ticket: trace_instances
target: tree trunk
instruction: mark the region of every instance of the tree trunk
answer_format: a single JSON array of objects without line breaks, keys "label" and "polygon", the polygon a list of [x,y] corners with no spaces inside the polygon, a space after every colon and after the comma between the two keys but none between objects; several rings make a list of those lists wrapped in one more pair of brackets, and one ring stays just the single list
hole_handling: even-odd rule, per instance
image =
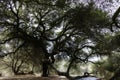
[{"label": "tree trunk", "polygon": [[120,71],[119,71],[115,72],[115,73],[112,78],[108,79],[111,80],[120,80],[118,79],[120,76]]},{"label": "tree trunk", "polygon": [[43,77],[48,77],[49,71],[48,67],[49,65],[49,60],[45,59],[42,64],[42,69],[43,73],[42,74]]}]

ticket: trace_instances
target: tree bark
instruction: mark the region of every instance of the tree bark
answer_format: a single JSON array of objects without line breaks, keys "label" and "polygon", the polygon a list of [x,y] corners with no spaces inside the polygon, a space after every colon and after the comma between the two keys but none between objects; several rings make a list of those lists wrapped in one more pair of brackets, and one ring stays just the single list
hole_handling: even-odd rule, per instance
[{"label": "tree bark", "polygon": [[47,59],[45,59],[42,64],[42,72],[43,70],[42,76],[44,77],[48,77],[49,71],[48,67],[49,65],[49,60]]}]

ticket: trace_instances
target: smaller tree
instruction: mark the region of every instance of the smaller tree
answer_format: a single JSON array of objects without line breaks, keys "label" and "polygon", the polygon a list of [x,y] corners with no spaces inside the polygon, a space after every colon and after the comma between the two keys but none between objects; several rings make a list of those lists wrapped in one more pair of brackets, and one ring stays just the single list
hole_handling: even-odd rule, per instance
[{"label": "smaller tree", "polygon": [[5,68],[10,68],[15,75],[24,74],[26,71],[29,72],[33,73],[33,67],[34,69],[32,62],[30,61],[30,57],[29,57],[27,52],[23,52],[21,48],[20,50],[15,53],[12,53],[6,56],[2,59],[3,65],[7,67]]},{"label": "smaller tree", "polygon": [[119,62],[120,58],[120,54],[115,52],[114,54],[110,55],[106,62],[105,66],[104,64],[104,69],[114,74],[113,75],[109,80],[119,80],[120,78],[120,63]]}]

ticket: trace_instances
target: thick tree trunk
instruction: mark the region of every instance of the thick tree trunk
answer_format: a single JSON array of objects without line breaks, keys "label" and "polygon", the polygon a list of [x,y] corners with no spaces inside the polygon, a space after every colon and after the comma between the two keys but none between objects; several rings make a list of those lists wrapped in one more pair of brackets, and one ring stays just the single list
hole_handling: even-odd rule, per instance
[{"label": "thick tree trunk", "polygon": [[42,76],[44,77],[48,77],[49,71],[48,67],[49,65],[49,61],[46,59],[45,59],[42,64],[42,72],[43,70]]}]

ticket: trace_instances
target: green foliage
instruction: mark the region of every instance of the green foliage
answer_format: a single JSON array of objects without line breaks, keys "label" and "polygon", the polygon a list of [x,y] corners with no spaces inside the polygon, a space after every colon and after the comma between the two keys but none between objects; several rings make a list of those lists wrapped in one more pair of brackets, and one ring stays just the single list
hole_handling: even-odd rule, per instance
[{"label": "green foliage", "polygon": [[[70,18],[69,23],[78,28],[81,30],[85,28],[91,28],[96,27],[100,28],[101,27],[105,27],[105,23],[106,24],[107,24],[109,19],[108,19],[107,15],[108,14],[103,11],[99,9],[94,7],[94,5],[90,5],[84,6],[85,5],[81,6],[77,6],[75,9],[71,10],[71,13],[69,17]],[[104,26],[102,26],[103,24]]]},{"label": "green foliage", "polygon": [[109,57],[106,62],[105,69],[111,72],[115,72],[115,71],[119,70],[119,65],[120,67],[119,61],[120,57],[119,53],[115,53],[110,56]]},{"label": "green foliage", "polygon": [[[100,53],[103,46],[106,46],[103,41],[107,42],[108,39],[105,39],[104,35],[105,36],[102,32],[102,30],[107,29],[109,29],[108,25],[109,23],[109,18],[106,12],[100,9],[95,6],[95,3],[92,2],[87,4],[88,5],[82,4],[76,5],[72,3],[72,0],[31,0],[33,1],[27,0],[22,0],[24,1],[16,0],[11,0],[7,2],[5,1],[7,0],[2,0],[0,3],[0,31],[1,29],[0,35],[2,35],[0,40],[1,40],[0,44],[4,45],[7,44],[10,46],[10,50],[6,49],[4,51],[9,51],[2,54],[15,53],[10,55],[12,55],[12,59],[17,60],[19,56],[20,60],[24,60],[22,61],[28,62],[26,60],[30,61],[31,64],[42,65],[42,64],[46,59],[48,63],[45,65],[51,65],[56,61],[68,60],[72,61],[74,59],[73,63],[70,62],[72,66],[72,68],[76,68],[78,67],[76,63],[81,62],[86,62],[88,61],[90,57],[92,57],[96,54]],[[89,51],[84,51],[87,50]]]},{"label": "green foliage", "polygon": [[55,5],[60,8],[64,8],[65,6],[65,4],[67,0],[57,0]]},{"label": "green foliage", "polygon": [[113,80],[112,77],[115,77],[115,80],[117,78],[118,80],[119,76],[120,67],[118,66],[120,66],[119,62],[120,56],[119,52],[115,52],[113,53],[108,56],[105,56],[108,58],[104,58],[103,56],[102,60],[98,61],[99,62],[95,62],[95,64],[93,68],[94,68],[94,72],[96,73],[97,71],[98,76],[104,77],[106,80]]}]

